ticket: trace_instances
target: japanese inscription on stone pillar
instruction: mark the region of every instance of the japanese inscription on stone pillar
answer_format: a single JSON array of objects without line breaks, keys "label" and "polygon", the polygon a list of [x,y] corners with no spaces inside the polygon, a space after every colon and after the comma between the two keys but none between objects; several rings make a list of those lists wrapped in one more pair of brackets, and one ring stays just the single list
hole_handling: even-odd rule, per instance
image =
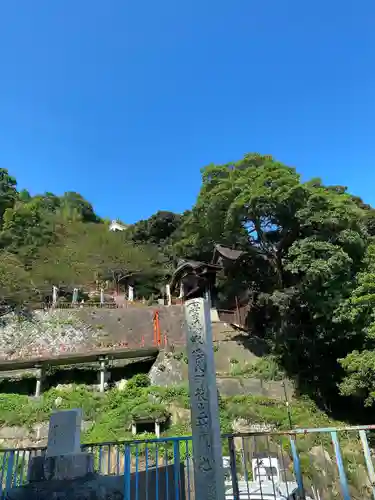
[{"label": "japanese inscription on stone pillar", "polygon": [[185,304],[185,318],[187,338],[189,377],[189,385],[193,442],[194,467],[195,497],[210,500],[225,500],[224,486],[218,402],[212,338],[212,333],[210,315],[210,306],[207,300],[198,298],[189,300]]}]

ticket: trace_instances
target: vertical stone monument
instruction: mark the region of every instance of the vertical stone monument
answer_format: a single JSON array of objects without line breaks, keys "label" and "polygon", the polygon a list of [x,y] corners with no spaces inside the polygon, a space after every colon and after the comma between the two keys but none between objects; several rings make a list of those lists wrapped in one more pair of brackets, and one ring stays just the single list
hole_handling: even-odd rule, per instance
[{"label": "vertical stone monument", "polygon": [[171,288],[169,284],[167,284],[166,287],[166,293],[167,301],[167,305],[170,306],[172,305],[172,301]]},{"label": "vertical stone monument", "polygon": [[52,293],[52,305],[55,306],[56,306],[58,298],[58,288],[55,286],[53,286]]},{"label": "vertical stone monument", "polygon": [[[54,412],[50,420],[50,425],[46,455],[32,457],[29,464],[28,483],[15,487],[7,488],[2,493],[1,499],[7,500],[111,500],[129,498],[124,496],[124,476],[103,476],[94,472],[94,458],[93,454],[81,452],[80,439],[80,432],[82,415],[80,410]],[[17,469],[17,461],[14,465]]]},{"label": "vertical stone monument", "polygon": [[77,304],[78,300],[78,288],[74,288],[73,290],[72,299],[72,304]]},{"label": "vertical stone monument", "polygon": [[134,300],[134,289],[133,287],[129,285],[128,288],[128,300],[129,302],[133,302]]},{"label": "vertical stone monument", "polygon": [[42,387],[42,383],[44,376],[44,370],[42,365],[40,364],[35,366],[36,370],[36,382],[35,397],[38,398],[41,396]]},{"label": "vertical stone monument", "polygon": [[210,315],[210,303],[202,298],[195,298],[185,302],[184,308],[187,339],[189,375],[189,387],[191,411],[191,420],[193,441],[194,475],[195,494],[197,499],[214,500],[224,500],[225,496],[223,466],[217,389]]},{"label": "vertical stone monument", "polygon": [[59,411],[52,414],[50,421],[47,450],[44,456],[37,456],[32,458],[29,469],[28,478],[29,482],[37,482],[49,480],[70,480],[82,477],[94,472],[94,463],[93,456],[88,453],[81,452],[80,436],[81,430],[82,412],[79,408],[73,410]]}]

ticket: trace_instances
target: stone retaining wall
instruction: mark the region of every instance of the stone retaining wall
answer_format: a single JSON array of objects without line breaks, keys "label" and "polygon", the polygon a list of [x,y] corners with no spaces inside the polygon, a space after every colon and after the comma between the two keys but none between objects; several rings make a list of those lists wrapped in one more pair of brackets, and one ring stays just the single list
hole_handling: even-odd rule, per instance
[{"label": "stone retaining wall", "polygon": [[[47,444],[49,426],[49,422],[45,422],[41,423],[35,424],[30,428],[21,426],[7,426],[0,428],[0,444],[2,448],[17,448],[40,447],[45,447]],[[82,431],[86,431],[92,426],[92,422],[88,421],[82,421]]]}]

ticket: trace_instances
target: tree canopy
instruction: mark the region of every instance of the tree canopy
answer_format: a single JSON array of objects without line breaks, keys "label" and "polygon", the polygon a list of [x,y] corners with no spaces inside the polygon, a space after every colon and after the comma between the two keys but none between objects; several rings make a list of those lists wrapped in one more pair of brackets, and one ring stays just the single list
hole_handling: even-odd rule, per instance
[{"label": "tree canopy", "polygon": [[[364,257],[370,238],[368,227],[368,214],[357,200],[342,187],[326,186],[318,178],[303,183],[295,169],[275,161],[272,157],[249,154],[236,164],[210,165],[202,170],[202,186],[196,203],[181,229],[181,238],[176,244],[178,254],[197,259],[208,259],[212,253],[215,242],[246,251],[247,259],[241,270],[235,269],[221,284],[221,297],[229,303],[232,295],[247,290],[251,307],[248,320],[251,334],[265,339],[271,352],[277,355],[287,372],[299,382],[299,386],[312,393],[323,401],[336,397],[338,384],[343,376],[338,360],[358,344],[358,336],[349,335],[334,319],[336,311],[352,292],[356,275],[367,265]],[[333,375],[327,381],[327,372]],[[237,279],[237,286],[232,286]]]},{"label": "tree canopy", "polygon": [[[12,273],[0,274],[0,289],[4,301],[13,306],[22,300],[18,290],[10,288],[10,276],[20,269],[24,270],[24,275],[20,272],[15,283],[22,283],[26,291],[34,290],[34,300],[40,300],[41,290],[51,290],[53,286],[69,288],[78,287],[89,289],[99,282],[110,281],[112,285],[120,288],[125,285],[124,277],[136,274],[137,292],[146,296],[158,294],[163,283],[166,266],[166,259],[157,246],[164,234],[168,236],[166,229],[159,239],[154,229],[154,240],[150,236],[133,238],[120,232],[114,233],[109,231],[107,222],[102,220],[95,212],[91,204],[80,193],[66,192],[61,197],[49,192],[33,196],[26,190],[17,192],[15,179],[4,169],[0,171],[0,206],[2,210],[0,220],[0,250],[6,258],[3,263],[5,269],[14,264]],[[28,293],[22,298],[32,300],[32,294]],[[25,280],[30,284],[31,288],[26,287]]]}]

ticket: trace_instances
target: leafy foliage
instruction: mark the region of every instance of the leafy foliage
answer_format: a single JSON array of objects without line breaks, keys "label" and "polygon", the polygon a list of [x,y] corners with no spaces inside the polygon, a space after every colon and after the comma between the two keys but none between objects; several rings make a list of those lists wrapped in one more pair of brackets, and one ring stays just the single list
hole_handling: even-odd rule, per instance
[{"label": "leafy foliage", "polygon": [[[20,268],[24,268],[22,287],[29,292],[32,282],[33,300],[37,301],[51,291],[53,285],[69,289],[77,286],[90,291],[93,287],[107,283],[120,290],[125,286],[127,277],[134,275],[136,282],[136,290],[140,297],[148,297],[159,292],[165,276],[166,258],[154,243],[145,238],[137,238],[133,240],[121,233],[113,233],[108,230],[108,224],[100,219],[95,213],[92,205],[78,193],[68,192],[60,196],[48,192],[41,195],[31,196],[26,189],[17,194],[15,179],[3,168],[0,172],[0,251],[6,252],[7,258],[3,260],[3,267],[11,264],[11,257],[19,264],[14,269],[20,274]],[[12,305],[20,301],[20,296],[11,298],[12,290],[8,288],[2,295],[1,300]],[[155,224],[163,234],[168,236],[171,230],[160,228],[159,215],[150,227],[157,240],[157,230]],[[19,275],[14,287],[14,294],[20,280]],[[28,292],[23,300],[32,299]],[[16,271],[9,271],[7,281],[10,275]],[[6,275],[2,275],[3,282]]]},{"label": "leafy foliage", "polygon": [[346,375],[340,385],[341,394],[356,397],[367,406],[375,404],[375,246],[370,244],[365,259],[365,270],[357,274],[356,286],[349,297],[337,311],[337,320],[340,326],[344,327],[350,336],[358,339],[358,347],[340,360],[341,365],[345,371]]},{"label": "leafy foliage", "polygon": [[33,289],[29,273],[25,270],[23,265],[15,255],[5,251],[0,251],[0,314],[6,312],[11,308],[20,307],[26,302],[28,301],[33,294]]},{"label": "leafy foliage", "polygon": [[[83,408],[84,419],[93,421],[94,425],[86,434],[86,441],[92,442],[109,441],[119,430],[116,440],[129,437],[127,426],[131,422],[133,417],[140,418],[156,418],[169,415],[169,404],[189,408],[189,403],[186,386],[176,386],[169,388],[154,386],[137,386],[140,380],[137,376],[129,380],[127,387],[123,392],[114,388],[106,392],[104,396],[89,390],[83,385],[74,385],[71,390],[63,390],[51,389],[43,393],[41,400],[37,401],[25,396],[13,394],[0,394],[0,425],[24,425],[29,427],[35,423],[46,421],[56,408],[62,409]],[[220,399],[220,408],[222,421],[225,425],[221,432],[232,432],[232,421],[237,418],[244,418],[250,422],[259,423],[265,423],[281,429],[289,429],[288,417],[284,403],[275,401],[268,398],[252,396],[235,396]],[[317,426],[329,425],[331,421],[308,399],[302,399],[292,403],[293,420],[296,426],[306,427],[313,420]],[[176,431],[178,425],[183,429],[182,434],[189,434],[190,430],[182,422],[176,426],[172,423],[174,435],[179,435]],[[172,431],[166,430],[167,436]],[[156,397],[158,402],[153,401]]]},{"label": "leafy foliage", "polygon": [[[220,278],[219,289],[220,308],[234,303],[233,294],[251,305],[248,321],[252,332],[265,340],[288,374],[296,379],[301,387],[320,399],[322,403],[336,396],[341,373],[337,360],[348,352],[359,339],[347,335],[333,320],[335,312],[351,293],[354,275],[362,269],[364,256],[369,238],[366,225],[366,213],[344,188],[325,186],[317,179],[303,183],[294,168],[283,165],[270,157],[248,154],[240,162],[223,165],[210,165],[202,171],[203,184],[195,206],[181,228],[182,239],[176,243],[176,251],[189,257],[208,259],[216,243],[244,250],[247,256],[239,268],[235,266]],[[327,380],[326,373],[333,373],[331,379]]]},{"label": "leafy foliage", "polygon": [[129,238],[138,243],[152,243],[158,245],[164,244],[173,234],[179,227],[182,219],[181,215],[172,212],[164,211],[158,211],[156,214],[152,215],[149,219],[140,221],[131,226],[127,232]]},{"label": "leafy foliage", "polygon": [[238,376],[258,378],[265,381],[279,381],[285,379],[285,373],[281,370],[279,365],[277,361],[274,357],[270,356],[264,356],[255,362],[243,365],[235,362],[230,373],[234,376]]},{"label": "leafy foliage", "polygon": [[6,169],[0,168],[0,226],[2,221],[5,210],[13,206],[14,203],[17,198],[16,181],[14,177],[10,176]]}]

